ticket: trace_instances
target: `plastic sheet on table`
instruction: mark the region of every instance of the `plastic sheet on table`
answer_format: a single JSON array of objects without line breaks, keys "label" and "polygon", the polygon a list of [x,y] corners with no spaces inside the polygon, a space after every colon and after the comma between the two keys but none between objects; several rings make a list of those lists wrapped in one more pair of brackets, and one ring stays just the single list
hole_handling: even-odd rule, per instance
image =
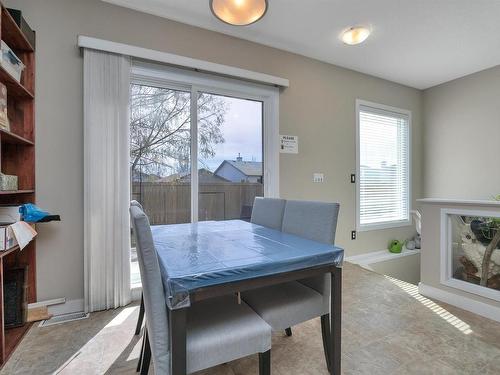
[{"label": "plastic sheet on table", "polygon": [[200,288],[273,275],[318,266],[330,265],[341,266],[343,262],[344,250],[335,246],[313,241],[239,220],[215,222],[204,222],[189,224],[157,226],[152,227],[153,237],[159,260],[168,307],[173,310],[190,306],[190,294]]}]

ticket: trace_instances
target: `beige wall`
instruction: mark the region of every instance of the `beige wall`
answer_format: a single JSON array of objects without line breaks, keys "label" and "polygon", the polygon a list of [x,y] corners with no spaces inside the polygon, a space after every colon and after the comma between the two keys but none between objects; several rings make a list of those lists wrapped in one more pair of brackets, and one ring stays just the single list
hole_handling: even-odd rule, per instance
[{"label": "beige wall", "polygon": [[425,158],[424,191],[427,197],[478,199],[489,199],[500,192],[500,65],[435,87],[424,91],[424,119],[425,129],[424,142]]},{"label": "beige wall", "polygon": [[372,264],[370,266],[373,271],[380,274],[389,276],[416,285],[420,282],[420,253],[410,255]]},{"label": "beige wall", "polygon": [[[282,155],[280,175],[281,195],[287,198],[339,201],[341,205],[337,242],[346,248],[348,255],[385,248],[390,238],[402,239],[413,234],[413,227],[360,233],[357,241],[350,241],[350,232],[355,226],[355,190],[348,177],[355,171],[355,99],[359,98],[411,110],[413,114],[413,197],[421,197],[422,171],[421,92],[417,90],[282,51],[223,35],[117,7],[95,0],[57,0],[31,1],[13,0],[5,2],[10,6],[22,9],[31,26],[37,31],[37,185],[37,199],[41,206],[62,216],[62,222],[39,226],[37,271],[39,300],[63,296],[69,299],[78,299],[83,297],[83,192],[82,59],[76,45],[77,35],[81,34],[173,53],[289,78],[291,86],[282,93],[280,100],[280,133],[300,136],[300,155]],[[312,184],[312,172],[325,172],[326,183]]]}]

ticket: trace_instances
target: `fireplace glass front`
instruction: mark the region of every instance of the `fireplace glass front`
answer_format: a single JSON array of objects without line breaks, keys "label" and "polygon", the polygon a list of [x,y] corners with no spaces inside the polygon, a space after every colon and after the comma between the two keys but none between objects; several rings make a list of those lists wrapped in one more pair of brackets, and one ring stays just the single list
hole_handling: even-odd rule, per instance
[{"label": "fireplace glass front", "polygon": [[449,247],[452,253],[450,261],[451,265],[451,276],[453,279],[495,290],[500,291],[500,217],[472,216],[467,216],[456,214],[449,215],[450,223],[450,227],[451,243]]}]

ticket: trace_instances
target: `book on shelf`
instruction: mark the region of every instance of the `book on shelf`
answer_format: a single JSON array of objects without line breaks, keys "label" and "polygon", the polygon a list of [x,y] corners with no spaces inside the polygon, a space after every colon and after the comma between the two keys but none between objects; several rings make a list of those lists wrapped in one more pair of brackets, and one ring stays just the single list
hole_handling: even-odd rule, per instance
[{"label": "book on shelf", "polygon": [[18,245],[18,243],[16,237],[15,237],[13,228],[9,225],[1,225],[0,228],[0,251],[5,251],[10,249]]},{"label": "book on shelf", "polygon": [[10,125],[8,117],[7,108],[7,87],[2,83],[0,83],[0,128],[5,130],[10,131]]},{"label": "book on shelf", "polygon": [[37,234],[34,228],[34,224],[29,224],[23,221],[18,221],[9,225],[0,225],[0,252],[8,250],[18,245],[21,250],[29,244],[34,238]]},{"label": "book on shelf", "polygon": [[37,234],[33,227],[35,226],[22,221],[19,205],[0,205],[0,252],[8,250],[18,245],[22,250]]},{"label": "book on shelf", "polygon": [[19,205],[0,205],[0,251],[5,251],[10,249],[18,244],[18,243],[13,230],[10,226],[21,219],[19,209]]}]

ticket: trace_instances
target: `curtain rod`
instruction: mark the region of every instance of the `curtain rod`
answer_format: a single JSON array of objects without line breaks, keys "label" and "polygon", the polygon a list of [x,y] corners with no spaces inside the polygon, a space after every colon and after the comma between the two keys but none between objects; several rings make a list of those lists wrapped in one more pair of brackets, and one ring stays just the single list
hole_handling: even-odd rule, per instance
[{"label": "curtain rod", "polygon": [[266,74],[243,69],[187,57],[164,52],[116,42],[80,35],[78,37],[78,46],[81,48],[87,48],[120,54],[142,59],[169,64],[175,66],[232,77],[285,88],[289,87],[289,80],[287,79]]}]

